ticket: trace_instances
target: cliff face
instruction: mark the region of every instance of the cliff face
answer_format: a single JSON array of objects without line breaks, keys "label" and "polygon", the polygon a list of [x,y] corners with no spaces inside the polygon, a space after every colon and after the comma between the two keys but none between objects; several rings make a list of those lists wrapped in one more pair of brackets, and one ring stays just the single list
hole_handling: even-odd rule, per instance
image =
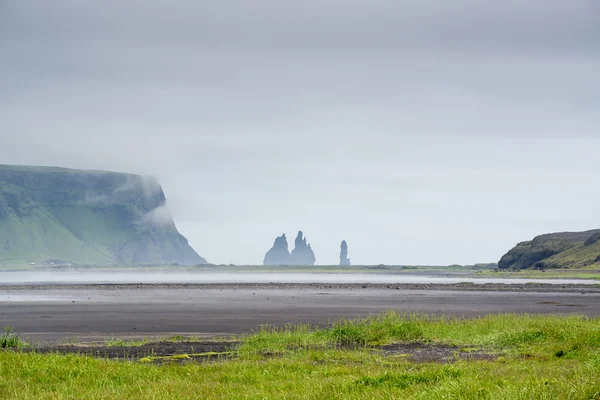
[{"label": "cliff face", "polygon": [[540,269],[551,268],[566,268],[573,267],[578,268],[598,264],[600,267],[600,230],[593,230],[584,232],[568,232],[547,234],[539,236],[530,241],[522,242],[503,256],[498,265],[499,269],[519,269],[536,268]]},{"label": "cliff face", "polygon": [[0,166],[0,263],[25,261],[38,263],[47,260],[62,260],[82,264],[175,264],[190,265],[207,263],[189,245],[187,240],[178,232],[166,206],[166,198],[158,182],[154,178],[108,172],[84,171],[43,167]]}]

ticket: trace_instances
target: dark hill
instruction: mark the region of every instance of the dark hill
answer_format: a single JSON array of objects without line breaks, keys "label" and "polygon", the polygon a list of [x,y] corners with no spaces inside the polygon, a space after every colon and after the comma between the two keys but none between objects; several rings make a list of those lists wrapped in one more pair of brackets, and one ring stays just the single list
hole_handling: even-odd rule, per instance
[{"label": "dark hill", "polygon": [[568,232],[547,234],[539,236],[530,241],[520,243],[501,258],[498,265],[500,269],[521,269],[536,268],[540,269],[551,268],[566,268],[573,267],[580,268],[600,263],[600,230],[594,230],[583,232]]},{"label": "dark hill", "polygon": [[207,263],[189,245],[187,239],[179,233],[165,205],[166,199],[161,187],[155,179],[136,175],[97,171],[84,171],[50,167],[0,166],[0,264],[24,262],[65,261],[81,264],[177,264],[188,265]]}]

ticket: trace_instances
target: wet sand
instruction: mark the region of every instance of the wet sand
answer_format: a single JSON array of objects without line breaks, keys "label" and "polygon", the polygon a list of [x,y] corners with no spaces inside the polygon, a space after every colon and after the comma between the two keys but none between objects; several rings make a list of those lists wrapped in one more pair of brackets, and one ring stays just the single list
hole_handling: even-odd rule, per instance
[{"label": "wet sand", "polygon": [[388,310],[466,317],[495,313],[523,313],[600,316],[600,286],[572,285],[502,285],[496,288],[486,285],[395,285],[351,284],[347,285],[307,284],[251,284],[193,285],[38,285],[0,286],[0,327],[9,325],[29,341],[56,342],[72,338],[79,341],[98,341],[113,337],[128,338],[179,335],[206,337],[225,336],[249,332],[265,324],[281,326],[290,323],[324,324],[342,318],[360,317]]}]

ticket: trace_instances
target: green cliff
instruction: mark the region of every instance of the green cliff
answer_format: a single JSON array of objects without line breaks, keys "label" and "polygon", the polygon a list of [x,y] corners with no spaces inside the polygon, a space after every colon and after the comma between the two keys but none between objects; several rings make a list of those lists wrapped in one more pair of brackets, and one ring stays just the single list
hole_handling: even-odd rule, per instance
[{"label": "green cliff", "polygon": [[50,167],[0,166],[0,264],[29,263],[43,263],[49,260],[67,261],[79,264],[172,264],[191,265],[207,263],[189,245],[187,239],[179,233],[165,206],[166,198],[158,182],[153,178],[110,172],[74,170]]},{"label": "green cliff", "polygon": [[594,230],[583,232],[568,232],[547,234],[539,236],[530,241],[520,243],[501,258],[498,265],[499,269],[523,269],[534,268],[538,269],[555,268],[579,268],[600,265],[600,230]]}]

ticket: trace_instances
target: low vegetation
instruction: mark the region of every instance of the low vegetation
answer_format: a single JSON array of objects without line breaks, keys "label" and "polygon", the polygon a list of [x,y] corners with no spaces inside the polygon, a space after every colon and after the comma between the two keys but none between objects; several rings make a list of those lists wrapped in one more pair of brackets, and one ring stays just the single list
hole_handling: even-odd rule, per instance
[{"label": "low vegetation", "polygon": [[[241,342],[232,354],[216,355],[210,362],[196,363],[192,354],[173,355],[168,362],[154,365],[151,358],[117,361],[79,355],[41,354],[34,352],[0,351],[0,399],[96,399],[100,398],[173,399],[282,399],[374,399],[387,398],[410,399],[600,399],[600,318],[517,315],[493,315],[470,319],[459,319],[388,313],[370,318],[351,321],[342,321],[320,329],[307,326],[265,327],[256,333],[239,338]],[[490,355],[485,359],[456,358],[445,362],[420,362],[410,355],[387,351],[393,343],[418,343],[421,348],[435,350],[444,345],[468,353],[472,350]]]},{"label": "low vegetation", "polygon": [[20,338],[18,334],[14,333],[13,327],[6,326],[4,332],[0,337],[0,349],[13,348],[19,349],[29,346],[26,342]]}]

